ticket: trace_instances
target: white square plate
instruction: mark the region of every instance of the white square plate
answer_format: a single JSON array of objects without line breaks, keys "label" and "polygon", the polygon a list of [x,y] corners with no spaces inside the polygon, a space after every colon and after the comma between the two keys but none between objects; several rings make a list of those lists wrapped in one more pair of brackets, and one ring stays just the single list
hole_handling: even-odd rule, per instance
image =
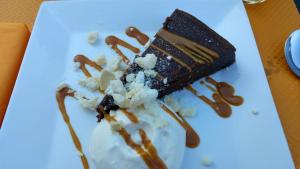
[{"label": "white square plate", "polygon": [[[164,20],[177,8],[183,9],[200,19],[231,42],[237,49],[236,63],[227,70],[221,71],[213,75],[216,80],[229,82],[235,86],[238,94],[244,97],[245,102],[242,106],[233,108],[233,115],[227,119],[223,119],[217,116],[212,109],[186,91],[177,92],[175,96],[182,97],[183,102],[196,107],[198,116],[188,119],[201,136],[201,145],[195,149],[187,149],[182,169],[200,169],[205,167],[201,165],[201,159],[206,156],[210,157],[214,162],[211,169],[293,169],[294,167],[290,153],[268,85],[264,71],[247,16],[241,0],[167,0],[163,1],[155,0],[101,0],[92,2],[82,1],[46,2],[41,6],[11,99],[3,125],[0,131],[0,169],[79,169],[83,167],[76,152],[67,128],[59,112],[55,97],[55,90],[60,82],[65,81],[71,84],[75,89],[79,88],[77,82],[79,73],[72,70],[72,60],[75,55],[81,53],[93,58],[102,52],[109,56],[113,54],[103,41],[106,36],[110,34],[116,35],[137,46],[137,42],[125,36],[124,29],[131,25],[136,26],[151,36],[161,27]],[[77,103],[70,99],[67,103],[68,110],[74,127],[81,141],[85,152],[89,158],[88,145],[91,132],[96,124],[95,112],[85,112]],[[100,32],[100,42],[94,46],[87,44],[87,33],[95,30]],[[198,84],[193,85],[206,96],[211,96],[210,92]],[[251,113],[254,109],[260,113],[256,116]],[[89,159],[91,168],[95,167]]]}]

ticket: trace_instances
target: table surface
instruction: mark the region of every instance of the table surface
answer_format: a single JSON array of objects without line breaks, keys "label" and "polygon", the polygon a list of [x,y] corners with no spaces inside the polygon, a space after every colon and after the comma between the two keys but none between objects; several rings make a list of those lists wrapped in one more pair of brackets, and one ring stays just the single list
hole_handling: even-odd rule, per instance
[{"label": "table surface", "polygon": [[[286,39],[292,31],[300,27],[300,17],[292,0],[267,0],[267,2],[257,5],[246,5],[246,8],[258,46],[264,66],[265,70],[280,118],[290,147],[295,163],[296,168],[300,168],[300,100],[300,79],[293,75],[286,64],[284,56],[284,44]],[[31,31],[39,6],[43,0],[0,0],[0,22],[19,22],[26,23]]]}]

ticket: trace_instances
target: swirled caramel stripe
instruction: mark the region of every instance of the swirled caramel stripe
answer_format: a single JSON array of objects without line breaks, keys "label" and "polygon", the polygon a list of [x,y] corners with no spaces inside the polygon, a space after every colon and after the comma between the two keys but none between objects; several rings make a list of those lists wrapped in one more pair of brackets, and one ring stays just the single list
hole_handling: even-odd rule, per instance
[{"label": "swirled caramel stripe", "polygon": [[111,47],[121,58],[125,63],[129,64],[130,62],[130,61],[123,53],[118,47],[118,45],[122,46],[137,54],[140,53],[140,50],[137,48],[122,40],[115,36],[111,35],[112,36],[108,36],[105,40],[106,44],[110,46],[111,46]]},{"label": "swirled caramel stripe", "polygon": [[198,58],[200,54],[202,56],[204,56],[199,59],[201,59],[205,62],[207,63],[211,63],[213,62],[213,58],[208,55],[200,50],[197,50],[197,48],[191,48],[190,46],[184,45],[178,45],[182,48],[180,49],[183,50],[186,54],[188,53],[193,56],[195,57],[193,58]]},{"label": "swirled caramel stripe", "polygon": [[223,101],[222,97],[217,93],[215,93],[212,95],[213,99],[213,101],[206,97],[207,96],[201,95],[200,94],[200,93],[190,85],[189,85],[185,88],[197,97],[203,101],[207,104],[220,116],[224,118],[225,118],[229,117],[232,113],[232,109],[231,109],[230,105]]},{"label": "swirled caramel stripe", "polygon": [[80,68],[85,75],[86,77],[90,77],[92,76],[88,70],[87,71],[86,65],[88,65],[98,70],[99,71],[101,71],[103,68],[99,65],[85,56],[83,55],[76,55],[74,58],[74,62],[76,62],[80,63]]},{"label": "swirled caramel stripe", "polygon": [[185,63],[175,56],[172,55],[166,51],[160,48],[153,44],[151,44],[150,47],[151,47],[163,53],[165,54],[163,55],[171,56],[172,58],[173,59],[179,64],[185,68],[190,72],[193,70]]},{"label": "swirled caramel stripe", "polygon": [[198,64],[212,63],[214,60],[215,59],[219,57],[219,54],[212,50],[196,43],[188,39],[170,32],[164,29],[161,29],[156,35],[167,41],[175,47],[179,49],[184,53],[194,60],[194,61],[200,63]]},{"label": "swirled caramel stripe", "polygon": [[186,131],[186,146],[191,148],[195,148],[196,147],[200,144],[200,138],[196,131],[192,128],[188,122],[177,112],[176,113],[176,114],[167,107],[165,105],[161,104],[162,109],[177,121]]},{"label": "swirled caramel stripe", "polygon": [[195,53],[191,51],[184,45],[174,45],[173,43],[173,45],[184,53],[191,58],[191,59],[200,64],[205,64],[209,63],[204,57],[198,58],[198,55]]},{"label": "swirled caramel stripe", "polygon": [[65,98],[68,97],[74,97],[74,95],[75,91],[67,87],[64,88],[56,92],[56,98],[59,108],[60,111],[65,123],[66,124],[68,128],[72,139],[76,149],[77,149],[80,154],[81,161],[83,165],[84,169],[89,169],[89,165],[86,157],[84,153],[83,152],[81,144],[79,139],[76,133],[71,124],[70,119],[66,110],[65,103]]},{"label": "swirled caramel stripe", "polygon": [[240,96],[236,96],[235,94],[235,90],[233,86],[225,82],[218,82],[213,79],[214,78],[208,77],[205,80],[209,83],[215,86],[216,88],[217,93],[221,96],[223,100],[224,100],[228,103],[232,105],[237,106],[242,105],[244,101],[242,97]]},{"label": "swirled caramel stripe", "polygon": [[125,32],[128,36],[136,39],[140,44],[144,46],[149,41],[149,37],[145,34],[143,33],[138,29],[135,27],[131,26],[127,28]]},{"label": "swirled caramel stripe", "polygon": [[[131,136],[125,128],[122,128],[117,131],[124,140],[128,146],[135,150],[137,154],[139,154],[144,161],[148,167],[150,169],[167,169],[167,167],[161,158],[159,157],[155,147],[152,143],[143,129],[139,129],[139,134],[141,138],[142,142],[142,145],[137,144],[132,138]],[[107,115],[106,114],[105,119],[109,122],[116,121],[116,119],[114,117]]]}]

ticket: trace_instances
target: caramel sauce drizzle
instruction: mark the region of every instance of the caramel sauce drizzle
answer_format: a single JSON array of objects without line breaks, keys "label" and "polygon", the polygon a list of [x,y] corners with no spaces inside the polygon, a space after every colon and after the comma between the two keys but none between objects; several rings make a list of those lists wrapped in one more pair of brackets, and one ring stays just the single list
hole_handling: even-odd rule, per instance
[{"label": "caramel sauce drizzle", "polygon": [[219,57],[219,54],[212,50],[196,43],[188,39],[181,36],[179,36],[164,29],[161,29],[157,34],[157,35],[170,43],[187,55],[191,57],[194,61],[200,63],[198,64],[212,63],[214,60],[215,59]]},{"label": "caramel sauce drizzle", "polygon": [[129,110],[124,109],[120,109],[120,111],[122,111],[131,122],[136,124],[137,123],[139,122],[138,118],[131,112],[127,111]]},{"label": "caramel sauce drizzle", "polygon": [[[135,143],[131,136],[125,128],[122,128],[118,130],[119,133],[122,137],[128,146],[130,147],[138,153],[144,161],[148,167],[150,169],[167,169],[167,167],[164,163],[159,157],[155,147],[152,143],[143,129],[139,129],[139,134],[142,140],[142,145]],[[107,115],[105,117],[108,122],[116,121],[116,119],[114,117]]]},{"label": "caramel sauce drizzle", "polygon": [[189,85],[185,88],[192,93],[197,97],[203,101],[207,104],[212,108],[213,108],[218,115],[224,118],[229,117],[232,113],[231,107],[227,103],[222,100],[220,95],[216,93],[213,94],[213,100],[211,100],[205,96],[200,94],[199,92],[190,85]]},{"label": "caramel sauce drizzle", "polygon": [[105,39],[106,44],[111,46],[111,47],[121,58],[125,63],[129,64],[130,62],[130,61],[123,53],[118,47],[118,45],[122,46],[128,49],[137,54],[140,53],[140,50],[137,48],[122,40],[115,36],[111,36],[113,35],[109,36]]},{"label": "caramel sauce drizzle", "polygon": [[143,33],[138,29],[135,27],[131,26],[127,28],[126,31],[125,31],[128,36],[131,37],[135,38],[141,45],[147,45],[145,44],[149,41],[149,37],[145,34]]},{"label": "caramel sauce drizzle", "polygon": [[[207,104],[212,108],[213,108],[218,115],[225,118],[229,117],[232,113],[231,105],[235,106],[239,106],[243,104],[244,101],[242,97],[234,95],[235,91],[233,86],[225,82],[218,82],[213,79],[214,78],[209,77],[205,78],[205,81],[200,81],[200,83],[215,93],[212,94],[212,100],[203,95],[202,95],[195,89],[190,85],[185,88]],[[211,85],[209,85],[205,82],[207,82]],[[215,88],[211,86],[212,84]]]},{"label": "caramel sauce drizzle", "polygon": [[64,88],[56,92],[56,99],[62,116],[69,130],[71,137],[76,148],[81,155],[80,154],[81,161],[83,165],[84,169],[89,169],[89,165],[86,157],[83,152],[81,144],[79,139],[70,121],[70,119],[67,113],[65,105],[65,99],[68,95],[70,97],[74,97],[74,95],[75,91],[67,87]]},{"label": "caramel sauce drizzle", "polygon": [[215,86],[217,90],[217,91],[224,100],[230,104],[236,106],[242,105],[244,101],[242,97],[234,95],[235,91],[234,87],[231,85],[225,82],[218,82],[211,78],[212,77],[207,77],[205,80],[209,83]]},{"label": "caramel sauce drizzle", "polygon": [[80,68],[86,77],[90,77],[92,76],[88,70],[87,71],[86,65],[88,65],[98,70],[99,71],[101,71],[103,68],[99,65],[85,56],[83,55],[76,55],[74,58],[74,62],[76,62],[80,63]]},{"label": "caramel sauce drizzle", "polygon": [[198,134],[197,133],[184,118],[180,113],[176,112],[176,114],[172,112],[169,108],[162,104],[161,105],[162,109],[166,112],[178,122],[186,131],[186,146],[192,148],[193,148],[197,147],[200,143],[200,138]]},{"label": "caramel sauce drizzle", "polygon": [[215,93],[218,91],[210,85],[209,85],[204,81],[200,81],[200,84],[203,85],[210,90]]}]

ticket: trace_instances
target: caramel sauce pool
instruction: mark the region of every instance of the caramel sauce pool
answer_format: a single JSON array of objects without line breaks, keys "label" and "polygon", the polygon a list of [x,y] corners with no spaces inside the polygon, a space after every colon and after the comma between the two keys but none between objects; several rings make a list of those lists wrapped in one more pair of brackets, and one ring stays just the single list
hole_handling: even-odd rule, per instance
[{"label": "caramel sauce pool", "polygon": [[217,90],[217,91],[224,100],[230,104],[236,106],[242,105],[244,101],[242,97],[240,96],[234,96],[235,90],[233,86],[225,82],[218,82],[211,78],[212,77],[207,77],[206,80],[209,83],[215,86]]},{"label": "caramel sauce pool", "polygon": [[227,103],[222,100],[220,95],[215,93],[213,95],[213,100],[210,99],[205,96],[201,95],[200,94],[199,92],[190,85],[185,88],[194,94],[194,95],[203,101],[207,104],[212,108],[213,108],[216,113],[220,116],[224,118],[225,118],[229,117],[232,113],[232,111],[231,107]]},{"label": "caramel sauce pool", "polygon": [[[225,82],[218,82],[212,78],[208,77],[204,79],[206,80],[199,82],[213,92],[212,96],[212,100],[203,95],[200,95],[200,93],[190,85],[185,88],[188,90],[211,107],[220,116],[224,118],[230,117],[232,113],[232,110],[231,105],[236,106],[242,105],[244,101],[242,97],[241,96],[237,96],[234,94],[235,90],[233,86]],[[209,84],[205,83],[208,82]],[[214,87],[210,86],[213,85]]]}]

